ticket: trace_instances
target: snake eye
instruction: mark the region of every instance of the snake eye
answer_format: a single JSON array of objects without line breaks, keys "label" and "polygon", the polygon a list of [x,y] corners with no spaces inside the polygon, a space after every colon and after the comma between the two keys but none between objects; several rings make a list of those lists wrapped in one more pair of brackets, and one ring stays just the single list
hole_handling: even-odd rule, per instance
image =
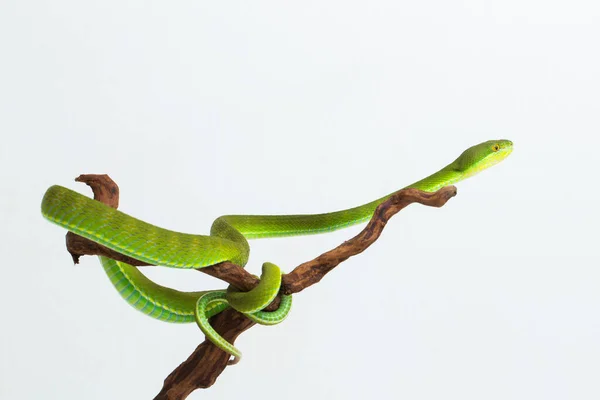
[{"label": "snake eye", "polygon": [[500,149],[500,146],[497,144],[496,144],[492,146],[493,151],[496,152]]}]

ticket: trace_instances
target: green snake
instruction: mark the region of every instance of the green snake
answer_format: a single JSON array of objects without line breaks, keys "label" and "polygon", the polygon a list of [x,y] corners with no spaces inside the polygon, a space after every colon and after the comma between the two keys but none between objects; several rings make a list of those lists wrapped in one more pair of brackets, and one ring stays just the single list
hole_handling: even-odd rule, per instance
[{"label": "green snake", "polygon": [[[226,261],[245,266],[249,256],[249,239],[315,234],[337,230],[369,220],[378,205],[389,198],[391,194],[357,207],[323,214],[282,215],[228,215],[217,218],[213,223],[209,235],[195,235],[171,231],[150,224],[61,186],[51,186],[43,197],[41,208],[44,217],[66,229],[127,256],[152,264],[178,268],[200,268]],[[101,263],[113,285],[129,304],[150,316],[168,322],[196,322],[208,339],[237,360],[241,357],[241,352],[220,336],[209,324],[209,318],[231,306],[259,324],[271,325],[281,322],[287,315],[291,307],[291,296],[283,296],[278,310],[269,312],[262,310],[274,300],[280,289],[282,273],[276,265],[264,262],[259,285],[248,292],[240,292],[231,287],[226,290],[195,292],[182,292],[156,284],[131,265],[100,256]],[[491,140],[468,148],[454,161],[435,173],[407,187],[432,192],[467,178],[501,161],[512,152],[513,144],[508,140]]]}]

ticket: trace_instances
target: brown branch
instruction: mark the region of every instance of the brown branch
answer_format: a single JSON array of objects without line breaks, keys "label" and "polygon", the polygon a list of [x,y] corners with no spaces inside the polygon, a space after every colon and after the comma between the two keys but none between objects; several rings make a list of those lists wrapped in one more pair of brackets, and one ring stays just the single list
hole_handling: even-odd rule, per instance
[{"label": "brown branch", "polygon": [[[377,240],[390,218],[409,204],[418,203],[429,206],[440,207],[457,194],[455,186],[449,186],[431,194],[415,189],[402,189],[377,207],[371,220],[359,234],[334,249],[324,253],[313,260],[303,263],[287,274],[283,276],[282,293],[287,294],[297,293],[318,282],[329,272],[342,262],[353,256],[362,252]],[[166,378],[162,389],[155,399],[164,400],[174,400],[185,399],[193,390],[211,387],[228,364],[229,356],[215,346],[209,341],[205,339],[190,356]],[[149,265],[116,252],[79,236],[69,233],[67,237],[67,248],[76,263],[80,255],[102,255],[137,266]],[[228,262],[198,269],[223,280],[245,291],[249,290],[258,284],[258,279],[239,266]],[[229,309],[211,318],[211,324],[219,334],[231,343],[243,332],[255,324],[235,310]],[[118,186],[106,175],[82,175],[75,180],[88,184],[93,189],[95,199],[116,208],[118,204]],[[279,306],[279,297],[266,309],[273,310]]]},{"label": "brown branch", "polygon": [[410,204],[415,203],[436,207],[441,207],[451,198],[455,196],[457,192],[455,186],[449,186],[431,194],[415,189],[405,189],[397,192],[377,207],[372,218],[364,229],[357,235],[334,249],[324,253],[316,258],[300,265],[291,272],[283,276],[283,294],[297,293],[318,282],[337,265],[351,257],[362,252],[378,239],[389,219],[398,212]]}]

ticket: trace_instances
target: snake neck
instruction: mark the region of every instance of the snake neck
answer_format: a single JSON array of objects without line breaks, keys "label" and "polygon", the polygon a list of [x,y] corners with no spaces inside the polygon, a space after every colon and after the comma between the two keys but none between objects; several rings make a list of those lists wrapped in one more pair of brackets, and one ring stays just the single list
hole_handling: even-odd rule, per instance
[{"label": "snake neck", "polygon": [[[434,192],[446,186],[451,185],[467,178],[469,176],[458,170],[455,161],[437,172],[404,188],[414,188],[428,192]],[[390,197],[392,195],[387,195],[386,199]]]},{"label": "snake neck", "polygon": [[400,190],[411,188],[418,189],[427,192],[434,192],[446,186],[453,184],[466,178],[467,177],[456,169],[455,163],[452,163],[442,169],[412,184],[371,202],[351,209],[339,211],[340,216],[356,214],[356,219],[347,220],[348,226],[368,221],[372,216],[375,210],[378,206]]}]

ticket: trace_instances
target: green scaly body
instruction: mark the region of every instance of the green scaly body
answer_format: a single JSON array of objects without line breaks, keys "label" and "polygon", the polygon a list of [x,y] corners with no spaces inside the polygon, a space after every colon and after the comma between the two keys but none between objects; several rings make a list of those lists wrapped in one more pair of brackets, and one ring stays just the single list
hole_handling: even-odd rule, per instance
[{"label": "green scaly body", "polygon": [[[337,230],[369,220],[377,206],[391,196],[389,195],[360,206],[330,213],[299,215],[228,215],[217,218],[212,225],[209,236],[180,233],[154,226],[63,187],[51,186],[42,200],[42,214],[49,220],[69,230],[118,252],[147,263],[177,268],[203,268],[226,260],[245,267],[249,254],[248,239],[314,234]],[[283,295],[281,307],[275,312],[260,312],[278,293],[282,275],[278,267],[269,263],[264,264],[260,284],[250,292],[240,293],[231,291],[183,292],[161,286],[148,279],[136,267],[100,256],[102,264],[114,286],[128,303],[152,317],[169,322],[191,322],[195,320],[210,340],[225,351],[239,358],[240,353],[216,333],[208,323],[208,318],[231,306],[259,323],[270,324],[282,322],[291,307],[291,297]],[[463,152],[455,161],[433,174],[407,187],[432,192],[471,176],[501,161],[512,151],[512,142],[505,140],[494,140],[475,145]]]}]

